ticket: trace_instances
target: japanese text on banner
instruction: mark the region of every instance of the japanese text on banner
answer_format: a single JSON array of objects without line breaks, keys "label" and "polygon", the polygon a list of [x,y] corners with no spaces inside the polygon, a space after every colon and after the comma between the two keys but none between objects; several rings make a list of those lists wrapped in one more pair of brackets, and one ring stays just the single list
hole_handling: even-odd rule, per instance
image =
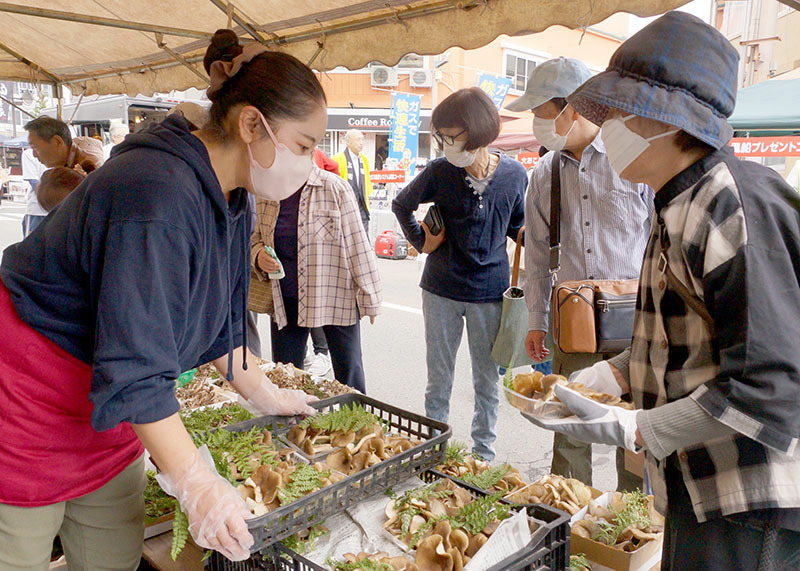
[{"label": "japanese text on banner", "polygon": [[782,136],[780,137],[765,137],[735,138],[731,140],[730,144],[733,149],[736,156],[743,157],[768,157],[791,156],[800,156],[800,137],[794,136]]},{"label": "japanese text on banner", "polygon": [[417,95],[401,93],[393,93],[392,98],[391,123],[391,135],[389,153],[389,158],[396,160],[397,168],[407,172],[409,176],[413,176],[418,152],[418,145],[420,122],[421,96]]},{"label": "japanese text on banner", "polygon": [[488,94],[499,111],[511,86],[512,82],[511,78],[496,76],[484,73],[479,73],[476,78],[476,85],[482,90]]}]

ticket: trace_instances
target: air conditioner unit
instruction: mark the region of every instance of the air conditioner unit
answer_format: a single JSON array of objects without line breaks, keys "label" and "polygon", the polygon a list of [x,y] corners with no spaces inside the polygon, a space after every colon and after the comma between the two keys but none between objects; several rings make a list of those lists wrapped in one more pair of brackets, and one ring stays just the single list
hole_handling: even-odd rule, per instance
[{"label": "air conditioner unit", "polygon": [[393,87],[398,85],[398,75],[395,69],[383,66],[376,66],[371,69],[371,86],[378,86]]},{"label": "air conditioner unit", "polygon": [[409,72],[410,86],[419,88],[424,87],[430,87],[433,85],[434,77],[432,70],[418,70]]}]

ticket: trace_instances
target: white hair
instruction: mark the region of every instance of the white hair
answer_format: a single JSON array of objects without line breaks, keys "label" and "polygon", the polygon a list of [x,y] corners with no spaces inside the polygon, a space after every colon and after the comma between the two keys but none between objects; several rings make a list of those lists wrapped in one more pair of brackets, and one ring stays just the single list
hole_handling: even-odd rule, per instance
[{"label": "white hair", "polygon": [[111,124],[109,129],[109,133],[112,137],[115,136],[125,136],[130,133],[129,128],[126,124],[122,123],[115,123],[117,122]]},{"label": "white hair", "polygon": [[363,136],[362,132],[356,129],[351,129],[346,132],[344,137],[344,141],[347,142],[358,136]]}]

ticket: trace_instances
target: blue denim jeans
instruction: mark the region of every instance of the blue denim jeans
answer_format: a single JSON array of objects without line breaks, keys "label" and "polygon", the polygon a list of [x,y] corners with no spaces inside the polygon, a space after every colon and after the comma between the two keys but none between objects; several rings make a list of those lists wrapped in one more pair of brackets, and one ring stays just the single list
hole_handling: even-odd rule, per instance
[{"label": "blue denim jeans", "polygon": [[496,456],[493,446],[496,436],[495,428],[497,420],[499,401],[498,391],[499,379],[497,366],[491,359],[491,348],[499,329],[503,302],[489,303],[470,303],[451,300],[422,290],[428,380],[425,401],[426,416],[444,422],[448,421],[450,400],[454,378],[456,354],[461,341],[465,320],[472,368],[472,380],[475,393],[475,404],[471,430],[474,451],[490,461]]}]

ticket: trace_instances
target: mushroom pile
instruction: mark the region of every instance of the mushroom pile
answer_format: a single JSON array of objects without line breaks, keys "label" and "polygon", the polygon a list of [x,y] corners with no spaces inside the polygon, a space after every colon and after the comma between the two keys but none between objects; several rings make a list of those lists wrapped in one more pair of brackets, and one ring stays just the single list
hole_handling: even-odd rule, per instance
[{"label": "mushroom pile", "polygon": [[315,466],[297,462],[290,457],[273,465],[267,464],[259,466],[243,483],[238,485],[237,488],[251,512],[256,516],[260,516],[292,502],[317,490],[341,480],[344,476],[328,471],[319,469]]},{"label": "mushroom pile", "polygon": [[449,480],[443,480],[421,488],[414,489],[388,502],[385,511],[387,519],[383,527],[411,549],[416,548],[414,561],[420,571],[460,571],[487,541],[503,519],[509,518],[509,505],[498,503],[500,493],[474,499],[468,491]]},{"label": "mushroom pile", "polygon": [[606,508],[593,500],[590,500],[587,516],[571,525],[571,533],[628,552],[636,551],[646,543],[660,538],[664,528],[664,518],[655,510],[653,496],[646,496],[639,490],[627,493],[613,492]]},{"label": "mushroom pile", "polygon": [[351,442],[342,447],[335,450],[326,457],[324,466],[331,470],[347,475],[354,474],[413,447],[412,442],[407,438],[400,436],[387,436],[381,431],[367,434],[356,442]]},{"label": "mushroom pile", "polygon": [[322,399],[355,392],[353,389],[334,380],[319,378],[315,379],[308,373],[295,367],[291,364],[276,363],[276,365],[268,364],[265,374],[271,382],[280,388],[286,389],[301,390]]},{"label": "mushroom pile", "polygon": [[383,428],[379,423],[374,423],[369,426],[363,428],[356,432],[352,429],[330,431],[316,428],[312,425],[304,425],[300,424],[293,426],[287,434],[288,440],[309,456],[315,456],[329,453],[341,448],[348,448],[352,451],[358,447],[359,451],[364,445],[366,441],[372,440],[374,436],[383,437]]},{"label": "mushroom pile", "polygon": [[380,419],[356,403],[351,408],[347,406],[308,418],[301,423],[292,427],[286,435],[287,440],[313,461],[326,454],[325,462],[320,465],[348,476],[411,448],[420,442],[403,436],[387,434]]},{"label": "mushroom pile", "polygon": [[[579,382],[569,382],[566,377],[556,374],[543,375],[540,371],[533,371],[519,374],[514,377],[509,388],[516,393],[526,398],[555,403],[560,402],[555,393],[555,385],[562,385],[579,393],[583,396],[597,402],[611,406],[617,406],[633,411],[633,405],[616,396],[594,391]],[[517,405],[513,401],[511,404]]]},{"label": "mushroom pile", "polygon": [[506,499],[518,504],[539,503],[546,504],[565,511],[572,515],[588,504],[592,499],[592,490],[579,480],[572,478],[567,478],[557,475],[546,475],[538,480],[507,495]]},{"label": "mushroom pile", "polygon": [[490,492],[503,491],[506,497],[526,487],[528,484],[522,477],[519,470],[507,464],[498,465],[493,467],[486,461],[466,452],[467,448],[466,444],[454,440],[447,448],[445,462],[435,468],[436,470],[472,485]]},{"label": "mushroom pile", "polygon": [[419,571],[418,566],[407,558],[403,556],[390,557],[388,553],[382,552],[371,554],[362,552],[357,555],[350,553],[346,553],[342,556],[345,561],[329,561],[329,565],[336,571]]}]

